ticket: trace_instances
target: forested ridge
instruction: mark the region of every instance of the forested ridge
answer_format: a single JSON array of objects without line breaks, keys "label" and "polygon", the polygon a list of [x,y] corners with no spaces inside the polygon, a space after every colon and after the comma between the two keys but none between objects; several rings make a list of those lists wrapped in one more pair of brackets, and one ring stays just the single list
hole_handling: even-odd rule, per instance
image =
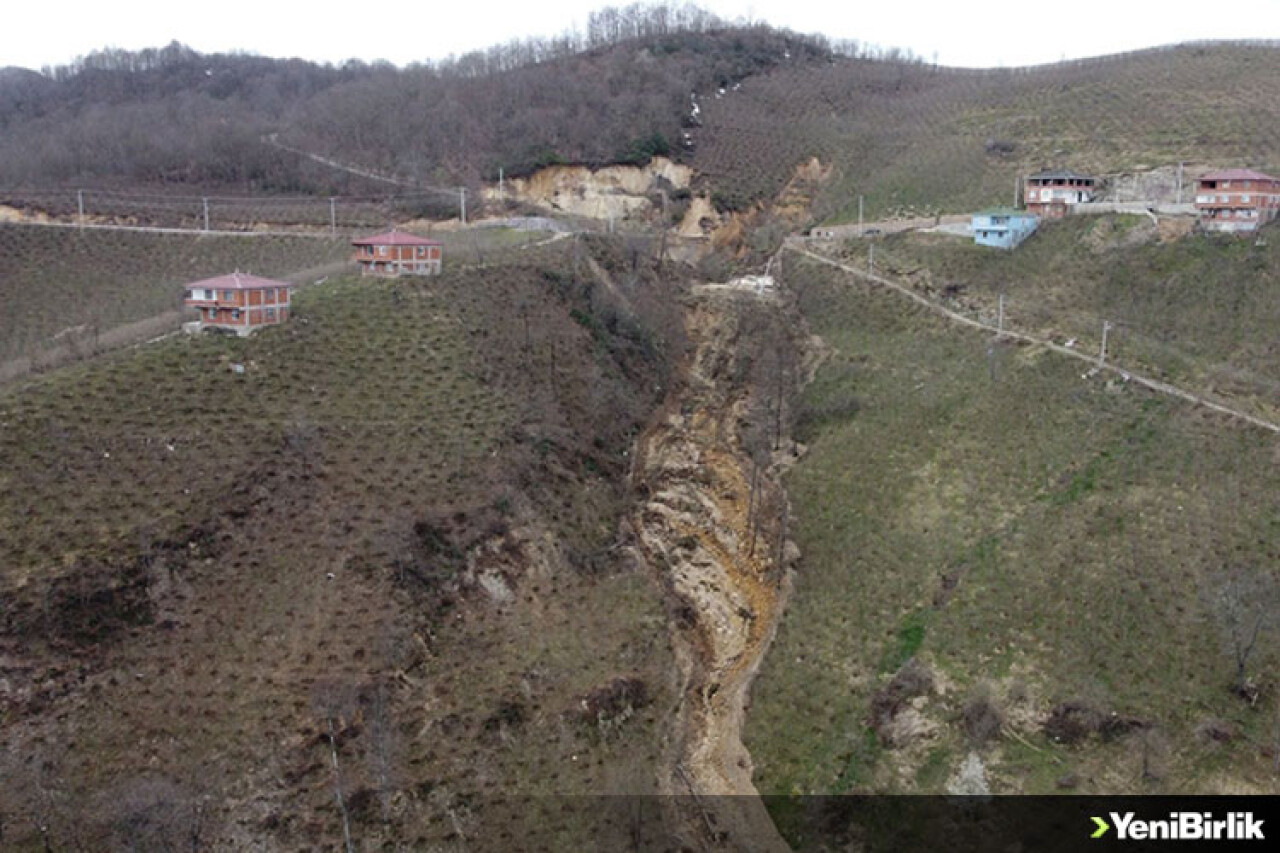
[{"label": "forested ridge", "polygon": [[824,62],[849,47],[760,25],[730,25],[697,7],[637,4],[593,12],[586,32],[514,42],[447,60],[404,67],[353,60],[337,65],[237,54],[202,54],[180,44],[140,51],[104,50],[41,73],[15,68],[0,70],[0,186],[72,184],[213,186],[255,191],[328,193],[350,191],[353,179],[267,143],[271,135],[286,145],[419,183],[459,185],[527,173],[545,164],[641,162],[656,154],[678,155],[694,143],[682,132],[698,122],[691,108],[694,93],[706,93],[783,64]]}]

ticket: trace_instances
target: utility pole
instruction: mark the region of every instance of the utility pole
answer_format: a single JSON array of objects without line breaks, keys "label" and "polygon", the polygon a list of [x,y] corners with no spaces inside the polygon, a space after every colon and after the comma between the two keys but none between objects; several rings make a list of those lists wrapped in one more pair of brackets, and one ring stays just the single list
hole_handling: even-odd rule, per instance
[{"label": "utility pole", "polygon": [[858,198],[858,233],[861,237],[863,230],[863,195],[860,194]]},{"label": "utility pole", "polygon": [[1103,333],[1100,354],[1098,362],[1101,367],[1105,362],[1107,348],[1108,334],[1112,326],[1111,321],[1104,321],[1103,326]]},{"label": "utility pole", "polygon": [[461,224],[465,225],[467,221],[466,214],[466,187],[460,187],[460,216]]},{"label": "utility pole", "polygon": [[1020,176],[1015,176],[1013,199],[1012,207],[1016,209],[1018,207],[1020,186]]},{"label": "utility pole", "polygon": [[499,184],[500,198],[505,199],[504,171],[503,167],[499,167]]},{"label": "utility pole", "polygon": [[1178,166],[1177,177],[1176,203],[1181,205],[1182,197],[1183,171],[1184,166],[1184,162],[1180,161]]},{"label": "utility pole", "polygon": [[84,191],[82,189],[77,190],[78,208],[78,217],[81,227],[83,228],[85,216]]},{"label": "utility pole", "polygon": [[868,269],[870,274],[874,275],[874,242],[870,242],[869,245]]},{"label": "utility pole", "polygon": [[998,298],[997,335],[1003,335],[1005,299],[1005,295],[1001,293]]},{"label": "utility pole", "polygon": [[336,198],[330,197],[329,202],[331,226],[331,234],[336,236]]},{"label": "utility pole", "polygon": [[209,215],[209,201],[207,197],[202,198],[203,211],[204,231],[207,232],[210,230]]}]

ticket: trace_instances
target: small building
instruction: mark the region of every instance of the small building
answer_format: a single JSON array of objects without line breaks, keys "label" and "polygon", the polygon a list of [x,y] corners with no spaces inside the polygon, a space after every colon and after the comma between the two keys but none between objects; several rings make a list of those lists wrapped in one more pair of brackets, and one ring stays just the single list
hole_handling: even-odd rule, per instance
[{"label": "small building", "polygon": [[1039,217],[1027,211],[1004,207],[985,210],[972,215],[972,228],[975,244],[1008,249],[1012,249],[1018,245],[1037,229],[1039,222]]},{"label": "small building", "polygon": [[1280,215],[1280,179],[1248,169],[1232,169],[1207,173],[1199,178],[1195,202],[1199,226],[1204,230],[1231,232],[1253,232]]},{"label": "small building", "polygon": [[394,230],[377,235],[354,240],[353,244],[356,248],[354,259],[360,266],[363,274],[387,276],[440,274],[442,267],[442,243],[410,234]]},{"label": "small building", "polygon": [[1095,194],[1096,179],[1070,170],[1052,170],[1039,172],[1028,176],[1025,180],[1024,198],[1026,210],[1044,218],[1058,219],[1069,215],[1071,205],[1092,201]]},{"label": "small building", "polygon": [[236,272],[231,274],[197,281],[185,286],[185,305],[195,309],[199,315],[199,328],[222,328],[246,337],[260,327],[283,323],[288,319],[292,286],[284,282]]}]

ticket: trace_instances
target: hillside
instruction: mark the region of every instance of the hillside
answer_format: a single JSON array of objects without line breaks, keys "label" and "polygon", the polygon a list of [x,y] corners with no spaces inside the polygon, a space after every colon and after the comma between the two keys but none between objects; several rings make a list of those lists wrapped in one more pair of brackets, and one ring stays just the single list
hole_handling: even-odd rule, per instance
[{"label": "hillside", "polygon": [[[1275,440],[1265,433],[1118,380],[1083,378],[1077,363],[1039,348],[996,343],[975,332],[958,329],[900,296],[806,261],[788,275],[813,328],[831,349],[797,412],[809,450],[787,479],[804,559],[777,639],[755,688],[746,734],[762,794],[780,795],[772,804],[783,833],[796,842],[789,794],[856,792],[941,793],[954,783],[966,758],[975,754],[992,793],[1230,793],[1274,791],[1275,706],[1272,698],[1253,704],[1232,691],[1235,669],[1222,600],[1243,595],[1252,607],[1272,607],[1278,587]],[[1280,662],[1276,633],[1268,630],[1249,665],[1250,677],[1270,686]]]},{"label": "hillside", "polygon": [[615,11],[622,21],[581,43],[523,42],[444,64],[396,68],[383,64],[346,63],[341,68],[233,55],[202,55],[179,45],[137,53],[105,51],[45,76],[16,72],[0,78],[0,187],[64,185],[73,182],[129,187],[179,185],[332,194],[386,190],[386,186],[324,167],[266,142],[273,133],[281,143],[418,184],[453,187],[497,180],[499,168],[518,176],[545,164],[643,162],[653,155],[682,151],[681,131],[689,121],[691,92],[705,92],[782,64],[826,60],[832,54],[822,41],[764,27],[733,28],[692,7],[683,8],[688,19],[656,19],[657,12],[638,5]]},{"label": "hillside", "polygon": [[[1002,294],[1008,326],[1065,342],[1073,339],[1082,351],[1097,353],[1104,321],[1109,322],[1108,357],[1114,362],[1200,392],[1232,400],[1264,418],[1280,415],[1280,357],[1275,338],[1280,298],[1280,248],[1265,230],[1260,241],[1194,233],[1167,240],[1146,216],[1078,217],[1047,224],[1015,253],[990,252],[966,240],[927,234],[892,234],[876,246],[878,268],[972,316],[995,317]],[[848,254],[863,262],[866,244],[849,243]]]},{"label": "hillside", "polygon": [[302,150],[393,178],[405,187],[446,190],[495,182],[499,175],[526,176],[543,165],[637,163],[662,153],[693,165],[720,210],[743,210],[775,198],[799,165],[815,157],[829,170],[810,221],[856,220],[859,194],[867,217],[964,211],[1011,198],[1017,176],[1052,165],[1125,177],[1186,162],[1190,172],[1224,164],[1280,169],[1273,91],[1278,83],[1277,46],[1228,43],[1182,46],[1022,69],[960,70],[836,49],[824,39],[759,26],[735,29],[707,16],[664,29],[641,7],[628,7],[635,27],[589,38],[503,47],[449,64],[405,68],[349,63],[339,68],[242,56],[205,56],[178,46],[143,53],[103,52],[45,77],[15,70],[0,77],[0,189],[70,186],[226,190],[325,195],[386,193],[389,185],[297,155]]},{"label": "hillside", "polygon": [[0,361],[41,352],[61,332],[85,326],[102,333],[120,325],[181,308],[182,284],[236,269],[268,276],[286,276],[343,262],[350,251],[346,240],[306,236],[239,236],[149,233],[90,229],[84,230],[5,223],[0,223],[0,297],[8,307],[0,321]]},{"label": "hillside", "polygon": [[1011,199],[1016,178],[1036,169],[1066,166],[1105,175],[1187,164],[1200,167],[1248,164],[1280,170],[1280,144],[1274,130],[1280,120],[1280,106],[1266,94],[1280,85],[1280,47],[1221,44],[1169,48],[1023,69],[967,71],[907,63],[847,59],[778,70],[751,78],[720,98],[706,100],[693,165],[708,178],[726,206],[740,207],[776,195],[797,165],[814,155],[835,171],[820,199],[814,218],[824,222],[857,220],[857,195],[865,195],[864,213],[869,219],[904,213],[964,212]]},{"label": "hillside", "polygon": [[[672,671],[660,592],[613,548],[626,501],[626,450],[665,385],[679,338],[668,316],[679,272],[632,271],[619,246],[571,241],[418,284],[336,280],[300,292],[293,322],[246,340],[181,337],[55,372],[0,393],[0,563],[6,566],[0,622],[5,843],[75,847],[91,837],[112,848],[136,843],[154,850],[193,836],[219,848],[264,842],[284,849],[330,843],[348,819],[362,839],[435,844],[458,838],[494,850],[516,837],[552,849],[625,831],[607,811],[522,807],[519,795],[650,791]],[[617,278],[607,293],[587,271],[587,257]],[[345,816],[339,814],[330,762],[340,762]]]}]

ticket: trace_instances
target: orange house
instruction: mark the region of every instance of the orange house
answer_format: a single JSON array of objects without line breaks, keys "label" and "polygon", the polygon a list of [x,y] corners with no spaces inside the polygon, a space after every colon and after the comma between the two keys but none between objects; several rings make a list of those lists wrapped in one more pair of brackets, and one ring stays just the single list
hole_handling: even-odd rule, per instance
[{"label": "orange house", "polygon": [[289,319],[291,284],[237,272],[232,274],[202,280],[186,285],[184,304],[198,311],[201,328],[215,327],[230,330],[244,337],[261,327],[281,323]]},{"label": "orange house", "polygon": [[361,267],[363,274],[390,276],[440,274],[442,266],[442,246],[440,242],[393,230],[381,234],[352,241],[356,249],[354,259]]},{"label": "orange house", "polygon": [[1195,202],[1200,228],[1210,231],[1239,232],[1253,232],[1280,216],[1280,179],[1248,169],[1232,169],[1204,174],[1199,179]]}]

